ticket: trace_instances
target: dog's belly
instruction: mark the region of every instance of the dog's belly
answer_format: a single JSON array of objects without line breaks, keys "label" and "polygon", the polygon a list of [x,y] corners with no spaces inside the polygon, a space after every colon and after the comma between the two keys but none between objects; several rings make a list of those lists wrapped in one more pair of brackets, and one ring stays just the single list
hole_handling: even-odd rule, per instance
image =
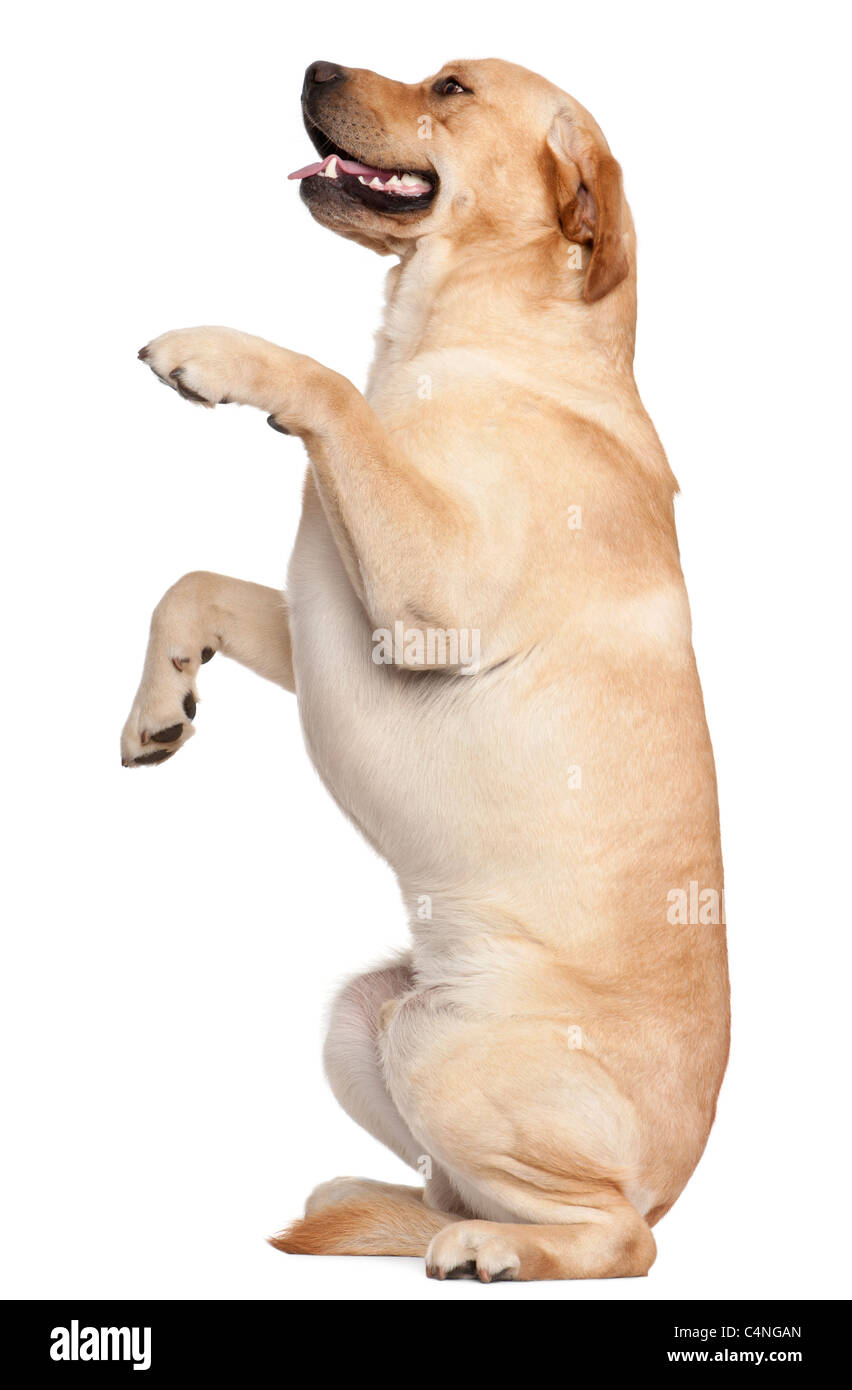
[{"label": "dog's belly", "polygon": [[314,764],[333,796],[414,894],[448,891],[481,877],[490,847],[485,825],[493,829],[499,805],[494,799],[498,777],[495,760],[488,757],[487,744],[495,738],[495,713],[476,709],[475,677],[451,676],[435,670],[420,673],[373,661],[373,631],[346,573],[323,513],[312,498],[305,510],[290,565],[288,597],[298,700],[305,740]]}]

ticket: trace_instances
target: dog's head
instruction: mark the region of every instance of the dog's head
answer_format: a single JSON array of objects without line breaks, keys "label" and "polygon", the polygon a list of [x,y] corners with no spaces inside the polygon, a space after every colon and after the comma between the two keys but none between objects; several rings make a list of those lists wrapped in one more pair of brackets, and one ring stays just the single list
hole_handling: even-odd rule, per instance
[{"label": "dog's head", "polygon": [[603,298],[628,275],[629,261],[620,170],[594,120],[578,103],[539,76],[500,60],[453,62],[422,83],[406,85],[363,70],[318,61],[307,68],[302,94],[303,118],[320,159],[289,177],[301,179],[301,195],[318,222],[379,252],[404,251],[407,243],[434,233],[456,242],[517,241],[558,227],[569,241],[591,247],[583,293],[589,303]]}]

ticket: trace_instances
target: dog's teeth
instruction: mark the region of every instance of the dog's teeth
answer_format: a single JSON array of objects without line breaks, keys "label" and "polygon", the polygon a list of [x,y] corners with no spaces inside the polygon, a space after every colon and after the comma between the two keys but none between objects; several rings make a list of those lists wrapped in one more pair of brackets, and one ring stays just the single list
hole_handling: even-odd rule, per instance
[{"label": "dog's teeth", "polygon": [[370,182],[368,186],[375,189],[382,190],[384,189],[384,185],[376,175]]},{"label": "dog's teeth", "polygon": [[401,185],[401,181],[398,176],[394,175],[387,181],[386,187],[392,187],[396,188]]},{"label": "dog's teeth", "polygon": [[406,172],[399,181],[402,186],[410,187],[419,185],[420,180],[414,176]]},{"label": "dog's teeth", "polygon": [[369,186],[366,179],[362,176],[358,175],[358,182],[365,186]]},{"label": "dog's teeth", "polygon": [[326,177],[335,179],[338,177],[337,166],[338,159],[334,155],[330,160],[324,172]]}]

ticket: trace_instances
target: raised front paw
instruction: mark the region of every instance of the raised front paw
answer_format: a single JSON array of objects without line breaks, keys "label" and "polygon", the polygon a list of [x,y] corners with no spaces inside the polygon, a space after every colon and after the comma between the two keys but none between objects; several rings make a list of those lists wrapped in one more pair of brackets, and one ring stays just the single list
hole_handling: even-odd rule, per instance
[{"label": "raised front paw", "polygon": [[124,767],[136,767],[157,765],[167,760],[193,736],[198,697],[195,687],[195,678],[199,665],[209,660],[215,653],[209,647],[196,654],[161,654],[161,659],[155,663],[148,661],[143,679],[121,737],[121,760]]},{"label": "raised front paw", "polygon": [[198,327],[167,332],[143,347],[138,355],[162,382],[190,401],[209,407],[232,402],[264,407],[262,396],[269,346],[261,339],[234,329],[219,327]]}]

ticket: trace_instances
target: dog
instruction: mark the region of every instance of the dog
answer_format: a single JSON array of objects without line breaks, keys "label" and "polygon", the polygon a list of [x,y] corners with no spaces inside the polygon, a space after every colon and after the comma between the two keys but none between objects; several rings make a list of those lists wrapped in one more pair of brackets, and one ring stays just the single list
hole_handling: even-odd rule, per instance
[{"label": "dog", "polygon": [[154,610],[142,681],[122,736],[122,763],[135,767],[164,763],[193,735],[199,667],[219,651],[296,694],[307,749],[334,799],[397,874],[410,917],[412,949],[346,984],[334,1001],[325,1052],[328,1081],[346,1112],[423,1176],[424,1188],[341,1178],[315,1189],[301,1218],[272,1242],[287,1253],[424,1255],[428,1276],[526,1280],[645,1276],[656,1255],[653,1227],[679,1196],[706,1144],[728,1055],[729,1007],[716,784],[674,523],[675,478],[635,386],[636,240],[619,167],[591,114],[552,83],[506,61],[456,62],[412,86],[324,61],[306,69],[301,108],[318,159],[292,176],[317,223],[378,253],[396,255],[367,392],[312,359],[236,330],[208,326],[165,333],[138,354],[160,378],[193,403],[242,403],[262,409],[273,428],[303,440],[310,461],[286,593],[207,572],[186,574]]}]

